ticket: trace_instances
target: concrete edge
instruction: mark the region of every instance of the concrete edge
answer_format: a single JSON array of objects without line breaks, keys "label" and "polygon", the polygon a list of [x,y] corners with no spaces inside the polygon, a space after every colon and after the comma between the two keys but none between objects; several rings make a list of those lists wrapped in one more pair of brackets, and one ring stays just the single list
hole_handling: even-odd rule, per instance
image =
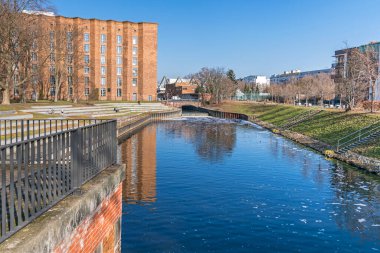
[{"label": "concrete edge", "polygon": [[5,253],[19,253],[52,252],[56,246],[66,238],[70,237],[75,229],[86,219],[94,215],[99,205],[112,194],[123,181],[125,177],[125,165],[115,165],[106,169],[94,178],[82,186],[79,190],[65,198],[18,232],[5,241],[0,246],[0,252]]},{"label": "concrete edge", "polygon": [[[251,122],[271,131],[277,130],[276,134],[278,134],[286,138],[319,152],[324,155],[324,151],[329,150],[335,150],[332,146],[317,140],[311,138],[300,133],[289,131],[291,130],[281,130],[277,127],[272,124],[255,119],[251,121]],[[330,157],[356,167],[377,175],[380,175],[380,161],[377,159],[364,156],[351,151],[341,154],[335,153]]]}]

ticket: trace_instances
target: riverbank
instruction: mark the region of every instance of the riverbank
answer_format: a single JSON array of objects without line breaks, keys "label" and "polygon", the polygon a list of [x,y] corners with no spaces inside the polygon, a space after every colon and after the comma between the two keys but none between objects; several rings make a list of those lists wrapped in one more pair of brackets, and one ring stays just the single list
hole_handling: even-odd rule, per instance
[{"label": "riverbank", "polygon": [[[251,121],[278,134],[323,153],[327,150],[333,150],[339,139],[351,133],[380,120],[380,116],[375,114],[352,112],[347,113],[342,111],[327,109],[320,112],[312,116],[308,119],[293,126],[285,130],[280,130],[282,125],[286,124],[291,119],[308,111],[321,110],[317,108],[311,108],[274,104],[234,102],[236,103],[225,103],[216,107],[207,107],[210,109],[228,112],[242,113],[248,115]],[[380,175],[380,139],[378,138],[368,143],[359,146],[343,154],[330,153],[329,156]]]}]

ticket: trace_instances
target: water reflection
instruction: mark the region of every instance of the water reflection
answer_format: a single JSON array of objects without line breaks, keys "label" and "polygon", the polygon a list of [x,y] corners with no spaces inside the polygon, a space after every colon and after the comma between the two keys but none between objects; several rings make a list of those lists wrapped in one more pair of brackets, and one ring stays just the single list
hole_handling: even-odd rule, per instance
[{"label": "water reflection", "polygon": [[229,156],[232,152],[236,144],[236,123],[232,121],[206,119],[204,120],[198,120],[195,125],[194,122],[188,122],[185,120],[180,124],[174,121],[162,124],[163,129],[168,138],[182,138],[193,144],[196,151],[199,156],[204,159],[213,162],[219,162],[223,160],[225,156]]},{"label": "water reflection", "polygon": [[123,185],[123,198],[125,202],[129,203],[152,202],[156,201],[156,126],[150,125],[128,139],[119,147],[120,149],[122,162],[126,165],[126,178]]},{"label": "water reflection", "polygon": [[[238,252],[307,252],[317,249],[323,252],[366,252],[380,249],[380,182],[379,178],[355,169],[345,164],[330,160],[312,151],[260,128],[223,121],[207,120],[186,120],[154,124],[147,127],[121,145],[122,160],[127,164],[127,175],[123,190],[124,209],[123,249],[133,252],[230,252],[233,247]],[[132,205],[147,201],[150,205]]]},{"label": "water reflection", "polygon": [[380,240],[380,181],[379,177],[352,167],[344,163],[333,160],[327,160],[323,157],[316,154],[303,147],[289,141],[278,136],[270,134],[268,135],[271,154],[276,157],[280,156],[283,159],[296,161],[298,163],[302,162],[299,172],[302,176],[304,180],[312,180],[323,196],[326,189],[331,190],[333,194],[323,198],[325,207],[317,209],[317,205],[309,200],[309,205],[322,213],[327,211],[329,219],[334,221],[339,228],[349,231],[353,234],[359,234],[361,238],[368,240]]},{"label": "water reflection", "polygon": [[333,206],[333,215],[337,224],[341,228],[348,229],[353,233],[358,232],[364,238],[371,240],[380,240],[380,184],[379,179],[374,176],[366,174],[351,168],[343,163],[337,162],[332,174],[331,183],[335,190],[335,195],[330,204]]}]

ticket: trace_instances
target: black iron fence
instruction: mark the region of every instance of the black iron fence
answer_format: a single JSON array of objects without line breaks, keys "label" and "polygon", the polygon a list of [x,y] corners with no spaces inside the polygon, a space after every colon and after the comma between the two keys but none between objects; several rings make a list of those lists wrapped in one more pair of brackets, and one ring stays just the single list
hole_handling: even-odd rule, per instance
[{"label": "black iron fence", "polygon": [[25,120],[10,120],[0,119],[0,146],[15,143],[20,141],[27,140],[34,138],[45,136],[50,134],[77,128],[83,126],[100,123],[106,120],[92,119],[47,119]]},{"label": "black iron fence", "polygon": [[[65,128],[57,128],[53,131],[43,128],[40,135],[29,135],[29,139],[25,139],[25,131],[22,139],[0,146],[0,159],[1,163],[0,176],[0,211],[1,215],[0,230],[0,243],[62,199],[106,168],[116,163],[117,140],[116,133],[117,122],[113,120],[89,121],[90,122],[76,121],[75,129]],[[23,120],[23,126],[31,125],[33,121]]]}]

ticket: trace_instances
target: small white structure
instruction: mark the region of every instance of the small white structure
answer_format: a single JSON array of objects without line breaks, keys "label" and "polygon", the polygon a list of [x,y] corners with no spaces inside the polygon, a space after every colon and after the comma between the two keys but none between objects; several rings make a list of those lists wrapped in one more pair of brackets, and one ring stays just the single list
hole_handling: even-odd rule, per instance
[{"label": "small white structure", "polygon": [[265,89],[265,88],[270,86],[270,80],[268,77],[261,75],[250,75],[252,76],[248,76],[242,79],[244,80],[244,81],[250,84],[257,86],[261,92]]}]

